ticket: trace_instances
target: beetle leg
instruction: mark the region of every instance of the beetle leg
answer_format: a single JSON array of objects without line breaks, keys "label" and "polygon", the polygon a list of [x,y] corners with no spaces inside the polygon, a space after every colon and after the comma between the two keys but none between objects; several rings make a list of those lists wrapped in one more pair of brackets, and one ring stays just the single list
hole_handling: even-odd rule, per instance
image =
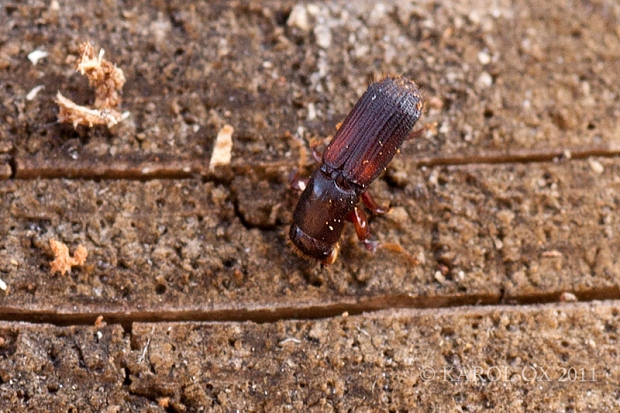
[{"label": "beetle leg", "polygon": [[372,252],[376,251],[377,247],[380,245],[378,241],[374,241],[369,239],[371,235],[366,215],[361,209],[356,206],[353,211],[352,211],[347,215],[346,219],[352,221],[354,224],[356,233],[359,241],[363,243],[367,250]]},{"label": "beetle leg", "polygon": [[301,191],[305,190],[306,187],[308,182],[308,179],[300,179],[299,176],[299,169],[293,169],[289,174],[289,183],[292,189],[294,190]]},{"label": "beetle leg", "polygon": [[317,163],[322,164],[322,152],[320,152],[315,148],[317,147],[312,147],[312,153],[313,157]]},{"label": "beetle leg", "polygon": [[384,207],[380,206],[368,192],[364,192],[361,196],[361,199],[365,206],[371,211],[373,215],[382,215],[388,212],[389,207]]},{"label": "beetle leg", "polygon": [[319,146],[320,142],[315,142],[310,144],[310,148],[314,159],[317,163],[322,164],[322,157],[323,153],[318,150],[317,147]]},{"label": "beetle leg", "polygon": [[419,129],[415,131],[410,132],[406,138],[405,140],[409,140],[418,138],[425,134],[426,132],[426,131],[430,129],[430,126],[428,125],[424,125]]},{"label": "beetle leg", "polygon": [[395,243],[385,243],[378,246],[378,247],[399,253],[405,256],[409,261],[412,265],[416,266],[420,264],[419,260],[411,255],[406,249],[399,244]]},{"label": "beetle leg", "polygon": [[302,169],[305,165],[307,160],[307,150],[304,142],[302,138],[295,135],[293,135],[289,134],[293,141],[298,147],[299,148],[299,152],[298,169]]},{"label": "beetle leg", "polygon": [[323,264],[327,266],[333,264],[336,260],[338,256],[340,248],[340,247],[339,243],[336,243],[330,254],[323,262]]},{"label": "beetle leg", "polygon": [[381,243],[377,241],[370,240],[370,231],[366,215],[362,210],[357,207],[346,216],[346,219],[354,223],[355,228],[358,239],[363,243],[367,250],[374,252],[379,248],[385,249],[399,253],[405,256],[409,260],[412,265],[418,265],[419,261],[414,257],[405,249],[400,244],[394,243]]}]

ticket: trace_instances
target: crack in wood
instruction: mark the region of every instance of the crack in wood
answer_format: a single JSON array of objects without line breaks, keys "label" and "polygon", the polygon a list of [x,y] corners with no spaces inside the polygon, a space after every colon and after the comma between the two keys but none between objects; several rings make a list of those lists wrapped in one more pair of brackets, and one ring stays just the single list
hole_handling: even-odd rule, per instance
[{"label": "crack in wood", "polygon": [[467,155],[429,157],[420,159],[417,163],[419,167],[426,166],[445,166],[475,164],[492,164],[529,163],[550,162],[559,160],[582,159],[590,157],[612,157],[620,155],[620,148],[609,145],[604,146],[582,147],[562,149],[557,148],[553,149],[537,150],[513,150],[507,153],[501,152],[488,152],[477,155],[465,154]]},{"label": "crack in wood", "polygon": [[[0,321],[6,321],[50,324],[60,326],[85,325],[93,325],[98,316],[103,316],[104,321],[109,324],[120,324],[129,331],[132,323],[175,322],[242,322],[269,323],[286,320],[311,320],[336,317],[344,314],[353,315],[396,309],[417,309],[422,310],[437,309],[460,310],[471,306],[482,307],[493,306],[504,307],[531,306],[547,304],[566,304],[564,291],[546,293],[521,295],[504,297],[500,294],[476,295],[450,295],[438,297],[416,297],[404,295],[377,296],[353,302],[331,303],[321,305],[270,307],[260,307],[241,309],[204,310],[196,309],[158,312],[154,311],[114,311],[63,313],[55,311],[33,311],[12,307],[0,307]],[[620,300],[620,286],[573,293],[578,302],[587,302]]]},{"label": "crack in wood", "polygon": [[[208,159],[189,160],[173,159],[152,160],[118,159],[113,160],[101,159],[91,159],[87,161],[56,160],[50,162],[19,158],[12,155],[8,161],[11,172],[11,179],[27,180],[34,179],[120,179],[144,181],[158,179],[188,179],[199,175],[208,180],[222,178],[218,175],[208,170]],[[563,149],[559,148],[539,150],[514,150],[509,152],[489,151],[478,154],[422,157],[418,158],[412,157],[412,161],[420,167],[480,164],[508,164],[550,162],[559,160],[582,159],[590,157],[614,157],[620,155],[620,148],[612,145],[603,145]],[[293,162],[285,161],[248,163],[239,159],[230,164],[230,168],[233,174],[252,172],[259,174],[272,174],[284,170],[292,170],[295,166]]]}]

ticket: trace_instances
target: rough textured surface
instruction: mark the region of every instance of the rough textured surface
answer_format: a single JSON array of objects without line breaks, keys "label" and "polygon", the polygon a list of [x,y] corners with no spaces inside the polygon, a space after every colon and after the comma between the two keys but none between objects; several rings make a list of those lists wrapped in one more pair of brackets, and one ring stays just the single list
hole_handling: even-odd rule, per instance
[{"label": "rough textured surface", "polygon": [[135,407],[147,405],[148,401],[137,398],[132,401],[124,384],[126,373],[124,369],[125,360],[130,352],[130,346],[128,340],[120,326],[84,327],[61,327],[0,322],[0,410],[16,412],[38,411],[59,412],[104,412],[116,405],[124,406],[130,401]]},{"label": "rough textured surface", "polygon": [[[45,5],[8,1],[2,10],[3,28],[0,47],[0,82],[5,85],[0,112],[0,138],[16,149],[18,164],[34,159],[50,169],[69,164],[92,163],[92,157],[108,163],[121,156],[132,158],[155,155],[176,159],[201,159],[209,154],[217,131],[227,122],[236,129],[233,159],[254,160],[278,160],[290,158],[295,147],[286,133],[298,134],[302,138],[329,136],[362,91],[368,78],[383,73],[400,73],[416,80],[423,87],[429,103],[424,122],[438,122],[437,131],[412,145],[418,154],[439,156],[476,155],[482,150],[497,152],[590,147],[618,150],[619,87],[612,74],[619,72],[620,41],[617,30],[620,7],[613,1],[581,2],[456,2],[407,4],[400,2],[334,2],[294,6],[290,1],[193,3],[179,2],[154,3],[136,2],[130,9],[123,3],[110,3],[93,13],[89,2],[63,2],[57,10]],[[123,107],[133,115],[112,133],[102,128],[73,130],[71,126],[53,125],[57,110],[52,99],[58,89],[79,103],[94,99],[85,79],[73,72],[67,55],[76,55],[78,43],[86,39],[105,49],[107,57],[122,67],[127,78]],[[50,54],[34,67],[25,56],[37,48]],[[32,101],[25,101],[25,95],[37,85],[46,86]]]},{"label": "rough textured surface", "polygon": [[117,326],[85,327],[58,327],[12,323],[0,324],[1,355],[0,408],[4,411],[70,411],[91,412],[138,411],[397,411],[401,410],[514,412],[519,411],[586,411],[613,412],[618,410],[619,355],[617,348],[620,307],[618,302],[514,307],[465,308],[459,310],[401,310],[312,321],[292,320],[266,324],[244,323],[180,323],[134,324],[130,337]]},{"label": "rough textured surface", "polygon": [[[614,159],[539,164],[438,166],[419,172],[397,159],[389,169],[385,180],[372,186],[378,199],[395,207],[389,215],[374,219],[370,226],[379,240],[399,243],[421,262],[413,267],[401,253],[382,250],[371,256],[357,244],[352,227],[345,230],[341,258],[327,269],[298,258],[287,244],[286,232],[295,198],[283,179],[270,181],[258,180],[253,174],[236,176],[229,186],[195,180],[169,181],[80,181],[58,180],[26,181],[7,180],[0,184],[0,199],[7,208],[1,211],[0,270],[13,291],[1,301],[6,311],[75,313],[77,308],[92,315],[152,312],[165,309],[173,313],[200,311],[219,319],[218,311],[233,313],[248,309],[279,310],[342,306],[331,311],[360,311],[348,306],[361,301],[371,308],[379,301],[393,299],[400,305],[439,306],[432,301],[449,301],[453,305],[504,300],[535,301],[571,292],[582,298],[609,298],[618,296],[620,267],[615,206],[619,201],[618,180],[620,164]],[[66,276],[51,275],[49,238],[60,240],[72,248],[83,245],[90,251],[87,265]],[[591,162],[597,162],[604,172],[592,168]]]},{"label": "rough textured surface", "polygon": [[8,162],[9,162],[9,157],[4,155],[0,154],[0,180],[10,178],[12,174],[12,170]]},{"label": "rough textured surface", "polygon": [[[0,8],[0,316],[0,411],[281,411],[412,410],[443,411],[618,411],[617,333],[620,292],[619,138],[620,8],[616,1],[534,1],[362,2],[224,1],[46,2],[3,1]],[[423,137],[406,143],[384,175],[370,187],[379,202],[394,206],[391,213],[370,222],[376,239],[399,243],[421,262],[414,267],[402,254],[384,249],[371,256],[358,246],[352,227],[346,227],[340,261],[328,268],[306,262],[290,251],[286,235],[297,194],[289,189],[288,177],[306,147],[319,141],[319,151],[364,89],[368,80],[384,73],[403,74],[422,86],[427,103],[421,122],[429,128]],[[121,109],[132,115],[112,130],[57,124],[56,91],[81,104],[92,104],[95,95],[74,68],[79,44],[88,39],[127,76]],[[89,249],[86,264],[63,276],[50,274],[50,238]],[[208,170],[216,133],[227,123],[234,128],[231,165]],[[548,367],[553,379],[533,383],[493,379],[492,367],[518,375],[528,368]],[[486,375],[469,380],[422,380],[419,375],[424,366],[473,374],[470,366],[483,368]],[[36,49],[49,53],[34,65],[27,56]],[[505,303],[513,306],[468,309],[464,305]],[[582,375],[560,382],[561,367]],[[86,327],[102,314],[110,326]],[[300,172],[307,175],[314,166],[309,160]],[[574,300],[610,300],[565,305]]]},{"label": "rough textured surface", "polygon": [[588,411],[615,411],[619,407],[617,382],[620,376],[617,336],[620,320],[617,304],[604,304],[572,306],[466,309],[456,313],[452,310],[384,312],[356,317],[341,317],[313,322],[289,321],[267,324],[179,324],[165,325],[136,324],[133,331],[133,347],[143,349],[150,342],[146,351],[148,362],[141,366],[129,365],[134,389],[148,389],[149,397],[169,396],[187,406],[190,410],[205,406],[218,410],[303,411],[397,411],[402,410],[437,411]]}]

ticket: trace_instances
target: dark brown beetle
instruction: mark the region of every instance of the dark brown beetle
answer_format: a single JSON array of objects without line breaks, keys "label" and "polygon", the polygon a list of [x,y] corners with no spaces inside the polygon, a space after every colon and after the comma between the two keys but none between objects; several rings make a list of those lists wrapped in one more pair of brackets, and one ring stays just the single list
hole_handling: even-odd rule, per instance
[{"label": "dark brown beetle", "polygon": [[421,114],[423,99],[415,83],[401,77],[390,76],[371,84],[355,105],[338,130],[335,136],[323,153],[321,166],[312,174],[297,204],[289,234],[291,241],[305,255],[331,263],[335,261],[339,247],[338,242],[346,219],[354,222],[357,235],[367,248],[374,251],[378,244],[371,240],[366,215],[358,206],[360,199],[374,212],[383,212],[365,191],[368,185],[383,172],[411,131]]}]

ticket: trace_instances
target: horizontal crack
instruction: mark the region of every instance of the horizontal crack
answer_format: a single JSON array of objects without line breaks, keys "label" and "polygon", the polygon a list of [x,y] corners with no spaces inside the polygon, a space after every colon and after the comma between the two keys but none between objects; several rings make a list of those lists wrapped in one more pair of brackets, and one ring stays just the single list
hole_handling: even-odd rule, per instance
[{"label": "horizontal crack", "polygon": [[442,166],[476,164],[525,163],[550,162],[559,159],[583,159],[594,156],[601,157],[612,157],[620,155],[620,147],[606,146],[599,146],[595,147],[584,147],[568,149],[528,150],[517,150],[506,153],[500,152],[488,152],[478,155],[469,155],[436,157],[420,158],[417,162],[418,166]]},{"label": "horizontal crack", "polygon": [[[208,170],[208,159],[189,160],[177,159],[154,160],[110,159],[90,159],[82,161],[63,160],[43,161],[10,157],[9,162],[11,170],[11,178],[27,180],[34,179],[119,179],[143,181],[157,179],[187,179],[197,175],[216,179],[224,172],[236,174],[251,171],[263,174],[274,174],[285,169],[290,170],[297,166],[293,162],[287,161],[261,162],[247,163],[239,159],[218,173]],[[594,156],[601,157],[611,157],[620,155],[620,148],[612,145],[603,145],[568,149],[520,150],[505,152],[484,152],[480,154],[470,154],[450,156],[413,157],[412,162],[421,167],[478,164],[498,164],[548,162],[560,159],[582,159]]]},{"label": "horizontal crack", "polygon": [[[70,313],[63,313],[55,311],[36,311],[4,306],[0,308],[0,320],[5,321],[54,324],[59,326],[82,325],[93,325],[98,316],[102,316],[106,323],[127,326],[137,322],[248,322],[265,323],[296,319],[301,320],[312,320],[340,316],[344,313],[351,315],[394,309],[455,309],[471,306],[495,306],[514,307],[528,305],[563,303],[562,299],[564,292],[556,292],[504,297],[498,292],[497,294],[475,295],[458,295],[434,297],[417,297],[406,295],[391,295],[368,298],[354,302],[330,303],[323,305],[307,305],[276,307],[259,307],[255,308],[210,310],[193,309],[161,312],[155,311],[113,311]],[[620,300],[620,287],[592,290],[574,294],[579,302],[586,302],[608,300]]]}]

